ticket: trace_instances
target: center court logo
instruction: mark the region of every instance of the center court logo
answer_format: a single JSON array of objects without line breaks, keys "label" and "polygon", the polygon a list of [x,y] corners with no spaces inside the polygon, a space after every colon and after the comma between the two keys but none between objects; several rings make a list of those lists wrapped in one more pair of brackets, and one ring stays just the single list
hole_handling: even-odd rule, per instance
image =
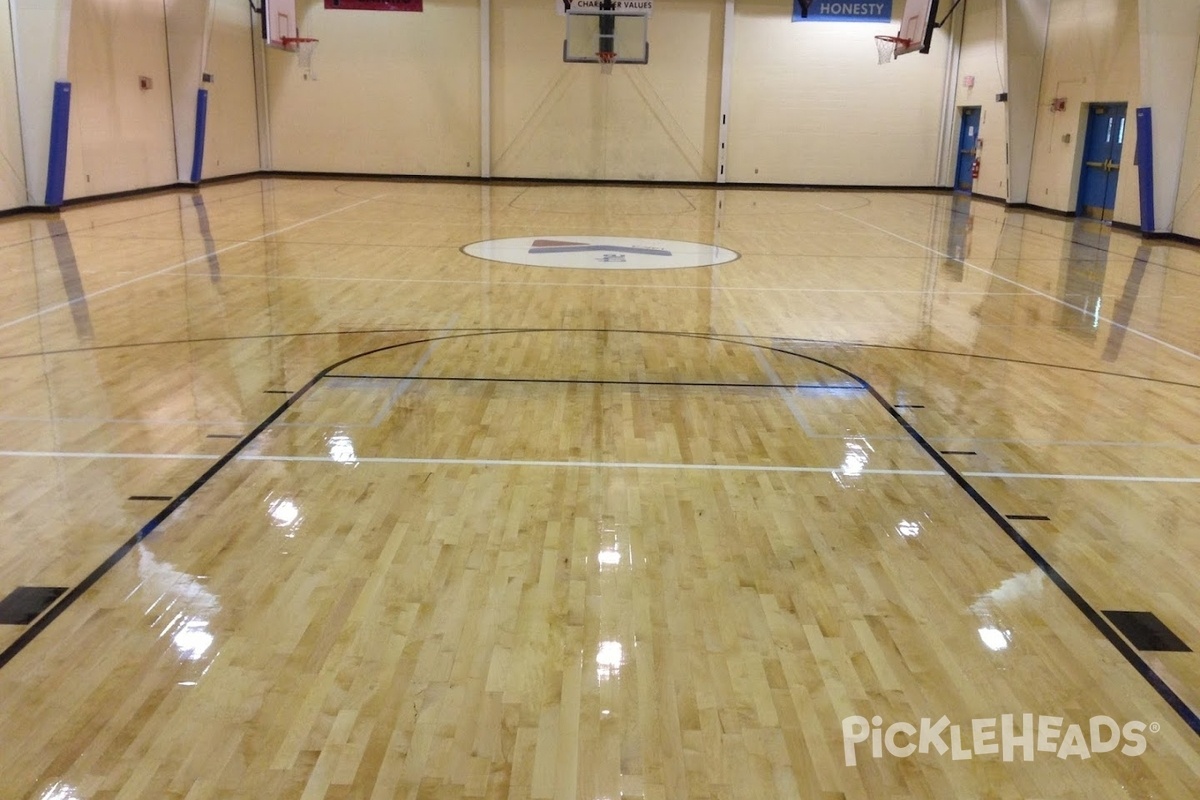
[{"label": "center court logo", "polygon": [[671,256],[672,252],[664,247],[637,245],[556,240],[552,239],[535,239],[529,250],[530,255],[554,253],[578,253],[593,252],[655,256]]},{"label": "center court logo", "polygon": [[467,255],[489,261],[538,267],[599,270],[651,270],[710,267],[731,262],[739,257],[736,252],[715,244],[637,237],[590,235],[551,235],[484,240],[466,245],[461,250]]},{"label": "center court logo", "polygon": [[858,746],[868,741],[872,758],[883,758],[884,752],[898,758],[933,752],[944,757],[948,752],[953,760],[967,760],[979,756],[1000,755],[1005,763],[1014,761],[1019,751],[1023,761],[1033,761],[1037,753],[1050,753],[1063,760],[1073,757],[1085,760],[1095,755],[1118,751],[1127,757],[1141,756],[1147,748],[1146,732],[1157,733],[1159,724],[1130,721],[1122,725],[1109,716],[1092,716],[1085,726],[1073,723],[1064,727],[1064,717],[1027,714],[1018,717],[1008,713],[998,718],[973,719],[967,728],[970,738],[965,737],[963,728],[944,716],[939,719],[924,718],[916,725],[904,721],[891,723],[885,728],[881,717],[850,716],[841,720],[846,767],[858,765]]}]

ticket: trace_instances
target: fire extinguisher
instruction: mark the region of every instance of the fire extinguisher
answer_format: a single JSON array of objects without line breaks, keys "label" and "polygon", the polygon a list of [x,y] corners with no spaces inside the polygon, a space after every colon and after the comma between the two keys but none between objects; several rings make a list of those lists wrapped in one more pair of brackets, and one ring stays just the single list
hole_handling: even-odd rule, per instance
[{"label": "fire extinguisher", "polygon": [[976,157],[972,165],[971,173],[973,179],[978,179],[980,173],[981,163],[980,158]]}]

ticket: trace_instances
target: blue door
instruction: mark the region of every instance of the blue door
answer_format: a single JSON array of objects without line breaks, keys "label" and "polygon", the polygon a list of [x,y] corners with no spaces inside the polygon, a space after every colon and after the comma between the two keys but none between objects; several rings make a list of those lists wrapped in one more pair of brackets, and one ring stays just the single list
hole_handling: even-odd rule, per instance
[{"label": "blue door", "polygon": [[981,107],[963,107],[962,112],[962,118],[960,131],[958,165],[956,175],[955,190],[971,192],[973,185],[973,172],[974,164],[977,154],[977,143],[981,114]]},{"label": "blue door", "polygon": [[1094,103],[1089,106],[1077,214],[1107,221],[1112,221],[1124,135],[1127,105],[1123,103]]}]

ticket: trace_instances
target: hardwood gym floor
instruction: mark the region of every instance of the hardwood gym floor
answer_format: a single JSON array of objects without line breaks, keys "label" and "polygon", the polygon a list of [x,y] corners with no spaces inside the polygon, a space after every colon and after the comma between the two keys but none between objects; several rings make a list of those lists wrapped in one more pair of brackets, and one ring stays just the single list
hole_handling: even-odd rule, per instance
[{"label": "hardwood gym floor", "polygon": [[[0,798],[74,798],[1191,798],[1200,779],[1200,585],[1200,251],[942,193],[784,191],[279,179],[241,181],[0,220],[0,618]],[[460,248],[484,240],[526,236],[572,242],[595,235],[717,244],[741,256],[720,266],[662,269],[559,269],[478,260]]]}]

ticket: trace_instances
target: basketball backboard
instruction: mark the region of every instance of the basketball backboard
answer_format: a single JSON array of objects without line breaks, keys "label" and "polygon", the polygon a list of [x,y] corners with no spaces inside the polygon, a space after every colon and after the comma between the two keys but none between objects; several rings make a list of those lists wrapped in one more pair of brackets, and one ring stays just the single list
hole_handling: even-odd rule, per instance
[{"label": "basketball backboard", "polygon": [[595,63],[648,64],[648,17],[644,12],[604,11],[593,8],[580,9],[576,7],[566,12],[566,34],[563,47],[563,61],[570,63]]},{"label": "basketball backboard", "polygon": [[296,0],[262,0],[263,36],[268,46],[291,50],[296,48],[283,40],[297,39],[298,35],[296,8]]},{"label": "basketball backboard", "polygon": [[898,36],[902,41],[896,43],[894,55],[898,56],[913,52],[928,53],[933,30],[935,26],[938,0],[906,0],[902,14],[900,30]]}]

